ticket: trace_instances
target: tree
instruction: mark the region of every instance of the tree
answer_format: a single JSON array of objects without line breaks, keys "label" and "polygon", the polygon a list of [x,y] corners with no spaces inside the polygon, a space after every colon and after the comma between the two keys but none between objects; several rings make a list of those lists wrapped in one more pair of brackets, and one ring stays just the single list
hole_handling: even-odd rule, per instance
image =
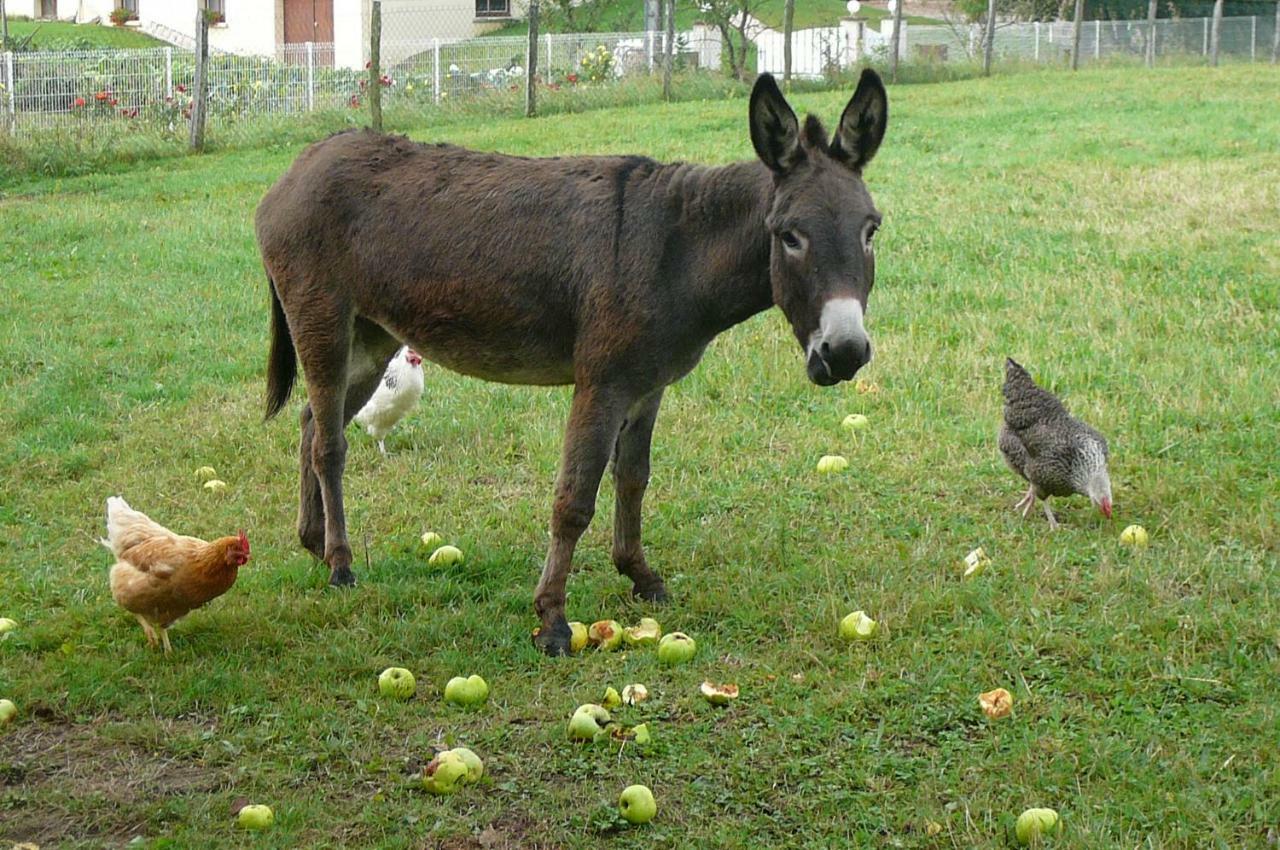
[{"label": "tree", "polygon": [[751,9],[758,7],[760,0],[700,0],[699,9],[702,16],[720,31],[725,47],[725,54],[729,62],[731,74],[737,79],[745,81],[747,77],[746,65],[748,52],[751,43],[748,34],[752,18]]}]

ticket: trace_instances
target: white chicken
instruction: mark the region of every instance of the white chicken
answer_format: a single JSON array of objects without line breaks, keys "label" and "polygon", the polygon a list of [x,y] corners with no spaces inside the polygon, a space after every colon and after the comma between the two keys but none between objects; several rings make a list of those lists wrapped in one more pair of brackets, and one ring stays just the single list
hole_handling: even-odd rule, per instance
[{"label": "white chicken", "polygon": [[391,360],[377,389],[354,418],[378,444],[381,454],[387,454],[384,439],[400,420],[417,405],[424,391],[424,378],[421,355],[404,345]]}]

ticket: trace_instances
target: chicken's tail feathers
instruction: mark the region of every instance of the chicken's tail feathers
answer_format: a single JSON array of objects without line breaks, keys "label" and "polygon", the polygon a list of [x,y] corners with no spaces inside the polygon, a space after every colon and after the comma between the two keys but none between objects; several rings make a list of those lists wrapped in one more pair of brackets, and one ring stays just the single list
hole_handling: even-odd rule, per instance
[{"label": "chicken's tail feathers", "polygon": [[117,556],[146,537],[157,534],[167,534],[167,530],[153,521],[145,514],[131,508],[123,498],[116,496],[107,499],[107,537],[101,542]]},{"label": "chicken's tail feathers", "polygon": [[285,314],[273,281],[268,274],[269,291],[271,306],[271,343],[268,364],[266,406],[264,419],[271,419],[285,406],[292,392],[297,376],[297,357]]}]

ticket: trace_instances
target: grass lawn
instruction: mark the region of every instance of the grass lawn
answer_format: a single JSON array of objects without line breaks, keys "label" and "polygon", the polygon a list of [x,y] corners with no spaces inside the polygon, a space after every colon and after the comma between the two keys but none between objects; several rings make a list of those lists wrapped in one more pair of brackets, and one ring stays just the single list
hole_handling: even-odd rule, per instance
[{"label": "grass lawn", "polygon": [[34,49],[51,50],[105,48],[142,48],[166,46],[162,42],[134,28],[54,21],[10,20],[10,37],[17,41],[31,35]]},{"label": "grass lawn", "polygon": [[[21,712],[0,734],[0,839],[58,846],[231,847],[1007,847],[1014,816],[1029,805],[1057,807],[1067,826],[1059,847],[1264,847],[1280,823],[1280,639],[1275,612],[1280,604],[1280,288],[1280,72],[1267,66],[1221,68],[1031,73],[951,84],[893,87],[888,139],[866,177],[884,217],[870,317],[878,395],[810,385],[790,329],[774,310],[723,335],[692,374],[669,391],[657,429],[645,529],[650,562],[666,576],[674,602],[656,610],[632,603],[608,559],[613,496],[607,481],[568,588],[571,619],[633,621],[650,613],[700,643],[690,666],[660,668],[652,650],[543,659],[528,641],[568,391],[487,385],[430,367],[422,408],[388,439],[388,458],[353,430],[345,490],[360,587],[336,593],[294,539],[296,413],[260,422],[269,313],[250,223],[255,204],[298,147],[161,161],[116,174],[29,183],[0,200],[0,482],[0,613],[21,625],[0,642],[0,690]],[[210,537],[246,528],[254,554],[233,591],[173,627],[174,656],[157,654],[107,593],[102,503],[115,493],[179,531]],[[995,449],[1002,361],[1011,353],[1111,438],[1117,519],[1108,523],[1080,499],[1058,505],[1061,532],[1011,511],[1022,489]],[[415,129],[411,135],[530,155],[628,151],[716,164],[750,156],[744,98]],[[640,681],[654,698],[621,716],[654,729],[651,747],[570,744],[564,730],[575,706]],[[435,747],[463,743],[487,760],[487,778],[451,798],[430,798],[410,782]],[[653,787],[661,810],[651,826],[621,830],[612,812],[619,791],[634,781]],[[451,675],[482,673],[494,694],[482,712],[447,708],[439,692]],[[276,828],[249,841],[233,826],[232,805],[246,799],[275,806]],[[379,700],[375,676],[392,664],[415,671],[420,694],[407,704]],[[835,637],[839,617],[860,607],[884,624],[878,641],[850,646]],[[467,552],[463,565],[429,567],[417,536],[432,528]],[[988,725],[975,695],[999,686],[1014,693],[1013,718]],[[715,710],[696,694],[702,679],[737,682],[743,697]],[[982,578],[960,582],[960,559],[981,544],[995,561]],[[846,95],[804,94],[797,103],[833,122]],[[1151,548],[1135,555],[1116,543],[1130,521],[1151,531]],[[817,477],[816,458],[837,451],[851,459],[847,474]],[[230,485],[222,495],[203,491],[193,471],[207,463]],[[865,412],[872,427],[856,440],[838,426],[848,412]]]}]

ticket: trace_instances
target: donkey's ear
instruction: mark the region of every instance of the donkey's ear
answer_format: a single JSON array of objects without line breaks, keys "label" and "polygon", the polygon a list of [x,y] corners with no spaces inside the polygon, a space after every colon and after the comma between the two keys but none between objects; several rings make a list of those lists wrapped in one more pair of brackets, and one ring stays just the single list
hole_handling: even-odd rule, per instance
[{"label": "donkey's ear", "polygon": [[760,159],[775,173],[784,173],[794,167],[803,155],[800,146],[798,121],[795,114],[784,98],[772,75],[765,73],[758,77],[752,91],[749,110],[750,132],[753,145]]},{"label": "donkey's ear", "polygon": [[863,71],[857,88],[842,114],[830,152],[832,157],[858,172],[873,158],[883,139],[887,124],[887,95],[879,75],[869,67]]}]

